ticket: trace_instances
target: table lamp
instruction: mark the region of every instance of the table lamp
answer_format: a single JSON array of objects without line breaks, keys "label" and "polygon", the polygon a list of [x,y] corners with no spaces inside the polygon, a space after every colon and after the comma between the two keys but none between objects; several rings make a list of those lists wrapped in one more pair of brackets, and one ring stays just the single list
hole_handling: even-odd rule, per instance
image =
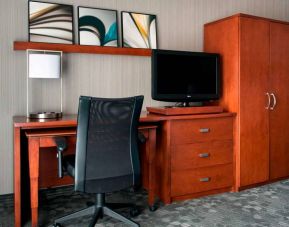
[{"label": "table lamp", "polygon": [[[61,78],[62,70],[62,51],[58,51],[36,50],[27,50],[27,118],[37,118],[41,119],[50,118],[58,118],[62,117],[62,76]],[[35,79],[33,78],[44,79],[60,79],[60,112],[29,112],[29,79]]]}]

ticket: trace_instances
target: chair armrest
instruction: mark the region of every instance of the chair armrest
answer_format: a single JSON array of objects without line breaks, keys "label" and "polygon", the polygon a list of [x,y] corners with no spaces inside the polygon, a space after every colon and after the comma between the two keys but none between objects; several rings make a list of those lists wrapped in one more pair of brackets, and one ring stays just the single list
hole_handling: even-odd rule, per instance
[{"label": "chair armrest", "polygon": [[56,144],[57,148],[57,150],[62,151],[64,151],[67,147],[67,142],[65,137],[55,137],[54,140]]},{"label": "chair armrest", "polygon": [[58,176],[59,178],[63,178],[62,162],[63,154],[62,154],[67,147],[67,142],[65,137],[55,137],[54,140],[56,144],[57,148],[58,167]]},{"label": "chair armrest", "polygon": [[144,133],[138,132],[138,141],[143,144],[144,143],[146,142],[146,139],[144,135],[142,134]]}]

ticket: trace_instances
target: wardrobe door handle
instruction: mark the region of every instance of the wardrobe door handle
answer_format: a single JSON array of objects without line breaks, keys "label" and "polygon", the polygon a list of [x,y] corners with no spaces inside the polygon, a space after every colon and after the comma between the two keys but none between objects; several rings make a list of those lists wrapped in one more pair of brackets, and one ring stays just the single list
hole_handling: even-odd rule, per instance
[{"label": "wardrobe door handle", "polygon": [[269,93],[267,92],[264,94],[266,95],[268,99],[268,103],[266,107],[264,108],[268,110],[270,106],[271,102],[271,97]]},{"label": "wardrobe door handle", "polygon": [[273,104],[270,108],[270,110],[274,110],[275,107],[277,103],[276,97],[274,93],[272,93],[269,95],[273,97]]}]

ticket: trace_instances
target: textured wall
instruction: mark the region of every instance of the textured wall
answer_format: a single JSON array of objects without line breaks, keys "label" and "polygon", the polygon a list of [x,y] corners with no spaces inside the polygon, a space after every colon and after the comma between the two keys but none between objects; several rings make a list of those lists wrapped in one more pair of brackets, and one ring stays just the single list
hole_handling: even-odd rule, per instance
[{"label": "textured wall", "polygon": [[[50,1],[75,5],[74,12],[76,17],[76,9],[78,5],[113,9],[157,14],[159,48],[166,49],[201,51],[203,44],[203,24],[233,14],[241,12],[260,16],[289,21],[289,0],[284,0],[55,0]],[[0,0],[0,106],[1,110],[0,115],[0,194],[13,193],[13,138],[12,115],[24,115],[26,111],[26,59],[25,52],[13,51],[12,43],[16,40],[27,40],[27,0]],[[76,113],[77,107],[77,100],[80,94],[109,97],[114,97],[145,94],[145,106],[155,105],[159,103],[150,100],[150,59],[146,57],[114,56],[104,55],[73,54],[66,54],[65,58],[64,89],[64,113]],[[42,84],[44,98],[49,96],[50,89],[48,84]],[[48,97],[47,102],[51,103]]]}]

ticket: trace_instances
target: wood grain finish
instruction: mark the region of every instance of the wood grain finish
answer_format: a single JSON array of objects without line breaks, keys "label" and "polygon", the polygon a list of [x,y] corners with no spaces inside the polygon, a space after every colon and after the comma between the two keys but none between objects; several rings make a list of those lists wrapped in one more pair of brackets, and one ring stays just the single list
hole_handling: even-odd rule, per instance
[{"label": "wood grain finish", "polygon": [[[221,54],[223,61],[222,69],[223,73],[223,94],[220,103],[230,110],[237,112],[237,117],[234,128],[234,149],[235,185],[236,191],[241,186],[264,181],[268,178],[268,168],[269,160],[268,145],[269,147],[268,135],[269,131],[268,112],[265,108],[267,103],[266,93],[268,88],[269,58],[269,23],[261,18],[257,19],[246,15],[241,14],[215,22],[209,24],[205,26],[205,50],[210,52],[217,51]],[[231,32],[234,27],[235,31]],[[259,160],[262,160],[261,165]]]},{"label": "wood grain finish", "polygon": [[232,186],[233,182],[233,171],[232,164],[227,164],[229,165],[225,165],[210,167],[206,167],[195,170],[173,171],[172,174],[172,183],[171,188],[172,186],[171,196],[179,196],[187,194],[200,192],[204,191],[208,191],[214,189],[224,188]]},{"label": "wood grain finish", "polygon": [[65,53],[77,53],[96,54],[100,54],[121,55],[145,56],[151,56],[151,49],[130,48],[110,47],[89,46],[81,45],[62,44],[46,43],[29,42],[21,41],[15,41],[14,44],[14,50],[26,50],[30,49],[49,50],[62,51]]},{"label": "wood grain finish", "polygon": [[257,16],[250,14],[242,13],[238,13],[227,17],[216,20],[212,22],[207,23],[206,25],[216,24],[217,23],[230,20],[234,18],[242,18],[240,17],[247,18],[257,20],[269,21],[275,23],[289,24],[289,22],[283,20],[279,20],[271,18],[265,17]]},{"label": "wood grain finish", "polygon": [[[95,1],[87,0],[81,0],[81,5],[85,6],[112,9],[120,11],[144,12],[157,15],[158,33],[158,48],[163,49],[194,51],[203,51],[203,25],[208,22],[240,12],[249,13],[256,15],[282,20],[289,20],[289,0],[281,0],[268,1],[260,0],[228,0],[220,0],[216,1],[208,0],[169,0],[148,0],[144,1],[140,0],[133,1],[129,0],[114,1],[100,0]],[[64,113],[77,113],[77,101],[80,94],[104,97],[121,97],[140,94],[145,95],[144,107],[166,105],[166,103],[157,102],[151,99],[150,66],[150,61],[149,57],[83,54],[64,54],[65,67],[63,73]],[[2,113],[0,117],[0,142],[1,146],[0,173],[0,194],[13,193],[13,139],[12,116],[26,114],[26,87],[24,86],[26,79],[26,55],[24,51],[13,51],[13,40],[27,40],[27,1],[11,0],[8,1],[0,1],[0,17],[1,21],[0,32],[0,41],[1,45],[0,52],[0,100]],[[50,95],[50,90],[45,80],[41,87],[39,97],[42,97],[36,108],[44,104],[54,107],[54,100],[49,99]],[[56,2],[62,4],[80,5],[80,1],[74,0],[46,0],[50,2]],[[75,22],[77,22],[77,14],[75,10],[74,15]],[[122,19],[118,16],[119,26]],[[77,24],[75,23],[75,31],[77,34]]]},{"label": "wood grain finish", "polygon": [[223,113],[223,108],[220,106],[203,106],[201,107],[148,107],[146,108],[148,112],[152,113],[168,115],[182,115],[201,114]]},{"label": "wood grain finish", "polygon": [[148,125],[146,126],[140,126],[139,128],[140,132],[144,135],[147,141],[151,141],[143,144],[140,144],[141,169],[142,181],[142,185],[148,192],[148,203],[151,207],[154,203],[156,198],[157,193],[156,190],[157,188],[156,183],[157,185],[156,178],[156,145],[156,132],[157,126],[152,125]]},{"label": "wood grain finish", "polygon": [[[221,189],[230,189],[232,185],[228,179],[228,175],[234,178],[230,170],[225,176],[220,163],[231,163],[228,149],[233,147],[231,143],[225,143],[228,139],[232,140],[232,122],[235,115],[231,113],[173,116],[155,115],[142,113],[140,120],[144,125],[139,128],[148,140],[145,149],[145,154],[142,154],[142,167],[146,175],[143,181],[148,186],[149,194],[149,204],[152,205],[155,200],[156,194],[165,204],[171,203],[173,199],[180,199],[181,197],[196,196],[195,193],[199,195],[205,191],[209,191],[213,193],[217,192]],[[46,120],[32,120],[25,117],[14,117],[15,137],[15,144],[21,144],[18,129],[28,138],[29,154],[31,206],[32,218],[32,227],[37,226],[38,218],[38,190],[39,186],[52,186],[71,183],[68,178],[61,181],[55,179],[57,169],[55,165],[55,151],[47,150],[50,146],[55,147],[53,136],[67,136],[73,152],[75,145],[76,114],[70,116],[66,116],[62,119]],[[172,180],[172,170],[171,165],[173,156],[172,155],[174,147],[172,142],[175,135],[176,125],[183,126],[185,121],[187,127],[198,128],[198,133],[206,133],[213,132],[212,136],[200,140],[208,143],[220,150],[220,155],[213,156],[213,161],[209,167],[199,168],[192,170],[179,170],[186,175],[180,177],[180,181]],[[198,176],[210,174],[209,179],[215,179],[207,186],[198,185],[196,190],[186,186],[186,193],[179,193],[179,185],[186,176],[189,178],[193,175]],[[21,208],[19,205],[23,199],[20,194],[15,196],[15,218],[20,218],[14,222],[21,226]],[[54,162],[46,173],[45,167],[39,166],[41,160],[45,162],[50,161]],[[15,146],[15,163],[25,148]],[[146,123],[151,122],[159,122],[161,126],[157,136],[156,133],[156,126],[151,126]],[[22,176],[20,171],[20,175],[15,174],[15,182],[20,181]],[[205,129],[198,126],[207,126],[211,129],[207,131],[202,131]],[[15,186],[15,191],[22,191],[21,186]],[[184,137],[187,137],[187,132],[178,130],[178,133],[184,133]],[[223,141],[223,146],[215,141]],[[220,158],[221,153],[226,156]],[[183,157],[179,157],[178,160],[183,160]],[[156,141],[156,136],[158,137],[158,144]],[[157,152],[154,152],[157,144]],[[39,176],[43,179],[39,181]],[[174,152],[182,153],[176,150]],[[229,167],[233,164],[227,164]],[[19,173],[20,169],[15,172]],[[206,144],[203,148],[207,148]],[[221,129],[221,126],[226,129]],[[212,154],[216,153],[213,150]]]},{"label": "wood grain finish", "polygon": [[[210,23],[205,26],[205,50],[211,52],[217,51],[221,54],[223,61],[223,95],[220,103],[231,111],[237,112],[237,120],[234,129],[234,148],[235,190],[245,188],[265,182],[269,182],[269,174],[271,180],[284,177],[289,175],[289,169],[287,164],[289,160],[288,153],[288,148],[289,144],[286,139],[289,135],[289,130],[286,121],[289,110],[287,102],[289,97],[287,92],[289,84],[288,74],[289,72],[289,48],[288,39],[289,35],[288,22],[277,21],[243,14],[239,14],[234,16]],[[277,97],[277,104],[273,110],[272,106],[274,101],[273,94]],[[233,27],[239,29],[232,32]],[[278,108],[278,103],[281,103]]]},{"label": "wood grain finish", "polygon": [[[238,39],[239,35],[239,17],[232,17],[230,20],[226,19],[215,22],[210,23],[205,25],[204,30],[204,49],[206,52],[219,53],[221,57],[221,63],[222,87],[222,93],[221,98],[218,103],[226,109],[224,110],[238,113],[239,109],[239,43]],[[241,115],[237,114],[233,125],[234,131],[234,144],[233,142],[234,150],[234,174],[235,189],[236,191],[240,184],[240,156],[239,151],[240,143],[239,136],[240,120],[240,116]]]},{"label": "wood grain finish", "polygon": [[[61,119],[48,119],[44,120],[28,119],[25,117],[14,117],[14,143],[15,141],[14,151],[15,173],[14,177],[15,197],[14,203],[15,215],[15,226],[20,227],[23,223],[23,211],[29,209],[29,204],[23,203],[24,200],[29,200],[29,196],[24,197],[27,190],[27,185],[22,184],[23,179],[27,180],[28,188],[29,186],[29,180],[25,175],[24,171],[29,165],[30,189],[30,203],[32,219],[31,225],[34,227],[38,226],[38,188],[44,188],[65,185],[73,183],[73,179],[68,177],[61,179],[57,178],[57,163],[54,136],[66,136],[69,148],[63,153],[66,155],[75,153],[76,135],[76,115],[69,116],[65,116]],[[154,205],[156,194],[156,176],[155,172],[156,168],[155,154],[156,150],[156,125],[148,124],[149,121],[145,119],[145,114],[142,114],[142,120],[146,123],[138,127],[139,131],[145,134],[147,140],[143,147],[142,152],[146,155],[142,162],[148,167],[144,178],[146,179],[148,192],[148,201],[150,206]],[[21,165],[21,156],[23,160],[28,148],[28,156],[29,164],[24,162],[24,165]],[[153,118],[154,123],[157,119]],[[28,146],[26,143],[28,138]],[[26,219],[30,217],[25,216]]]},{"label": "wood grain finish", "polygon": [[[74,184],[74,180],[69,176],[65,176],[62,178],[58,178],[58,166],[57,161],[56,150],[55,145],[52,147],[42,148],[41,146],[40,150],[39,159],[39,163],[43,163],[39,166],[39,187],[40,189],[44,189],[61,186],[68,185],[72,185]],[[75,152],[75,137],[74,139],[73,137],[68,139],[68,143],[69,145],[68,150],[64,151],[64,155],[74,154]],[[45,163],[49,163],[49,165],[43,164]]]},{"label": "wood grain finish", "polygon": [[75,114],[71,115],[65,115],[61,118],[55,119],[31,119],[24,116],[14,116],[13,118],[13,122],[14,128],[28,129],[33,128],[31,129],[42,128],[48,128],[53,127],[51,128],[58,127],[76,127],[77,125],[77,115]]},{"label": "wood grain finish", "polygon": [[170,195],[172,200],[175,200],[192,198],[207,194],[213,194],[222,189],[231,190],[233,183],[233,162],[232,157],[233,121],[233,117],[225,117],[221,118],[209,118],[185,120],[171,120],[171,144],[170,148],[171,152],[171,174],[170,178],[171,182],[171,190]]},{"label": "wood grain finish", "polygon": [[[57,119],[30,119],[24,116],[14,116],[13,119],[13,126],[16,127],[21,127],[22,129],[39,128],[60,127],[76,127],[77,123],[77,116],[76,114],[73,114],[69,115],[65,115],[61,118]],[[157,114],[151,114],[145,111],[142,111],[140,117],[139,122],[142,123],[147,123],[164,121],[169,120],[196,119],[200,119],[207,118],[205,119],[215,118],[219,118],[230,117],[235,116],[235,113],[230,113],[226,112],[219,114],[212,114],[190,115],[178,115],[168,116]]]},{"label": "wood grain finish", "polygon": [[38,138],[39,142],[40,151],[39,152],[39,163],[49,163],[49,165],[44,164],[39,166],[39,178],[38,180],[39,184],[39,188],[47,188],[66,185],[70,185],[74,183],[73,179],[68,176],[64,176],[62,179],[58,178],[58,167],[56,154],[57,154],[55,149],[56,145],[55,140],[54,141],[55,136],[65,136],[67,141],[68,147],[65,151],[64,155],[74,154],[75,152],[76,136],[76,132],[75,128],[67,128],[69,129],[63,128],[65,129],[56,129],[48,130],[50,129],[42,130],[44,129],[36,130],[27,130],[25,134],[29,138]]},{"label": "wood grain finish", "polygon": [[172,165],[171,167],[173,171],[178,170],[182,170],[191,169],[209,166],[224,164],[232,163],[233,159],[233,149],[232,140],[225,141],[215,141],[204,143],[198,143],[172,146],[172,155],[171,157],[172,161]]},{"label": "wood grain finish", "polygon": [[[200,167],[208,168],[207,172],[213,176],[213,172],[221,165],[226,163],[232,166],[232,140],[233,134],[232,127],[234,114],[228,115],[224,113],[218,114],[208,114],[175,116],[166,116],[166,120],[161,121],[161,130],[158,134],[158,138],[156,158],[157,175],[158,189],[160,197],[165,204],[170,203],[175,200],[193,198],[205,194],[204,191],[211,191],[207,194],[218,192],[222,186],[228,190],[230,190],[233,184],[232,181],[227,181],[229,185],[217,184],[213,181],[208,188],[200,187],[194,191],[191,187],[187,186],[182,189],[184,179],[189,179],[192,175],[192,171],[202,172]],[[201,160],[196,156],[203,152],[210,152],[212,156],[207,160]],[[210,129],[211,136],[195,135],[203,133],[199,131],[205,127]],[[218,177],[227,179],[227,175],[221,176],[224,172],[220,172]],[[229,171],[231,177],[233,180],[233,172]],[[182,175],[180,180],[177,179],[179,175]],[[175,173],[175,179],[172,178]],[[201,141],[203,143],[195,143]],[[206,134],[209,132],[203,132]],[[182,190],[181,194],[179,190]],[[195,118],[190,117],[195,116]]]},{"label": "wood grain finish", "polygon": [[168,204],[172,202],[170,189],[171,181],[171,152],[170,148],[171,140],[171,121],[168,120],[161,123],[161,131],[158,135],[157,151],[156,156],[156,162],[157,160],[156,167],[156,172],[158,173],[157,178],[157,182],[159,182],[158,190],[160,198],[165,204]]},{"label": "wood grain finish", "polygon": [[147,159],[145,159],[148,164],[148,174],[145,176],[148,176],[148,188],[147,186],[148,194],[148,202],[149,206],[155,205],[154,204],[157,195],[156,188],[157,190],[156,171],[156,144],[156,128],[158,127],[154,126],[156,127],[152,127],[145,129],[141,129],[141,132],[147,132],[148,134],[147,140],[150,141],[146,143],[146,147],[143,151],[142,153],[146,153]]},{"label": "wood grain finish", "polygon": [[37,227],[38,225],[38,193],[39,167],[39,138],[33,138],[33,137],[28,139],[28,146],[29,162],[29,166],[30,186],[30,191],[31,211],[31,226],[33,227]]},{"label": "wood grain finish", "polygon": [[219,118],[217,119],[207,119],[189,120],[185,120],[173,121],[171,130],[172,134],[171,139],[171,144],[184,144],[189,143],[202,142],[216,140],[228,140],[232,139],[232,118]]},{"label": "wood grain finish", "polygon": [[21,133],[20,128],[14,127],[14,204],[15,226],[21,226],[21,217],[22,219],[21,213],[21,209],[22,205],[21,200],[21,167],[21,151],[20,153],[21,147],[21,140],[20,142]]},{"label": "wood grain finish", "polygon": [[172,197],[172,200],[175,201],[182,201],[201,197],[205,196],[209,196],[213,195],[227,192],[232,191],[232,187],[228,187],[216,189],[212,189],[212,190],[197,192],[195,193]]},{"label": "wood grain finish", "polygon": [[[288,122],[289,110],[289,91],[288,93],[289,84],[289,24],[270,23],[270,63],[271,65],[270,92],[274,93],[277,102],[275,107],[270,112],[270,179],[278,179],[289,175],[289,126]],[[272,101],[272,107],[273,105],[273,99]]]},{"label": "wood grain finish", "polygon": [[239,31],[239,17],[234,17],[229,20],[223,20],[211,23],[205,25],[204,34],[204,51],[214,53],[219,53],[221,57],[221,74],[223,83],[222,84],[220,104],[226,111],[230,111],[232,112],[237,110],[239,105],[238,94],[239,87],[238,84],[239,79],[238,76],[231,76],[234,75],[238,75],[239,69],[239,43],[238,39]]},{"label": "wood grain finish", "polygon": [[65,128],[65,129],[58,130],[60,129],[47,129],[45,130],[41,129],[36,131],[34,130],[27,130],[25,131],[25,135],[29,138],[35,137],[39,137],[43,138],[43,140],[47,139],[48,146],[55,146],[55,143],[53,139],[56,136],[74,136],[76,135],[76,131],[75,128]]},{"label": "wood grain finish", "polygon": [[240,105],[239,109],[240,121],[240,179],[240,185],[242,186],[269,180],[269,111],[265,108],[268,102],[266,94],[269,90],[269,86],[268,82],[269,78],[269,65],[270,61],[269,48],[269,23],[267,20],[257,19],[246,17],[240,17],[240,41],[240,54],[239,97]]}]

